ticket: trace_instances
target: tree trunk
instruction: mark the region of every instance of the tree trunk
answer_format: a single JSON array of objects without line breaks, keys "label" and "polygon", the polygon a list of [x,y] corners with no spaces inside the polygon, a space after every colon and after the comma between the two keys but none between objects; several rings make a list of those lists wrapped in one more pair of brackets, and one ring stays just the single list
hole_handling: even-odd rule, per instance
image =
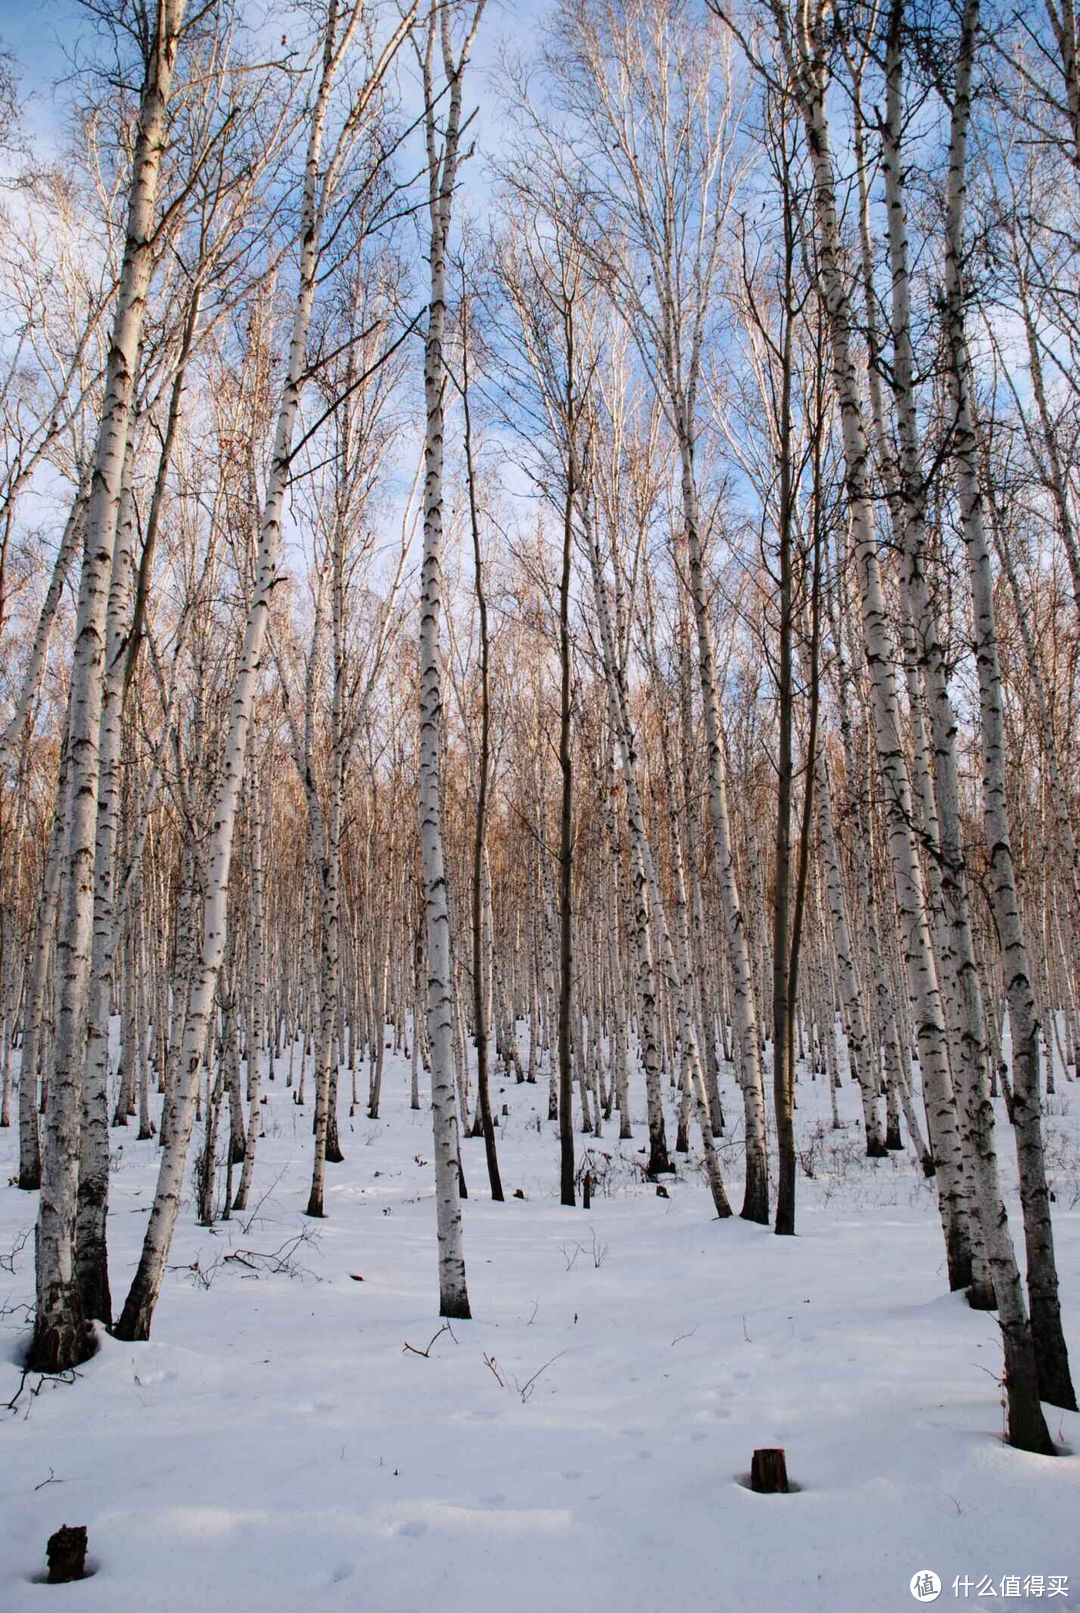
[{"label": "tree trunk", "polygon": [[37,1306],[28,1362],[35,1370],[60,1372],[86,1359],[94,1347],[76,1275],[74,1242],[77,1205],[87,992],[93,929],[93,868],[99,785],[99,743],[102,708],[107,606],[132,400],[152,266],[158,181],[167,128],[167,110],[185,0],[160,0],[143,84],[133,162],[124,253],[109,353],[87,520],[69,695],[67,803],[57,946],[58,1006],[54,1068],[48,1091],[41,1196],[37,1228]]},{"label": "tree trunk", "polygon": [[963,218],[966,188],[966,152],[971,100],[971,76],[979,19],[979,0],[965,0],[961,41],[953,99],[947,190],[944,318],[948,348],[947,382],[955,413],[952,448],[973,603],[979,692],[983,806],[990,863],[990,897],[1001,950],[1012,1037],[1013,1063],[1013,1105],[1028,1262],[1028,1288],[1038,1385],[1019,1379],[1019,1365],[1012,1371],[1009,1389],[1017,1401],[1015,1438],[1010,1399],[1010,1439],[1026,1449],[1048,1449],[1049,1441],[1038,1405],[1039,1397],[1069,1409],[1077,1409],[1062,1326],[1042,1138],[1039,1069],[1039,1025],[1016,884],[1006,792],[1006,739],[990,553],[984,529],[978,471],[978,451],[965,327],[963,268]]}]

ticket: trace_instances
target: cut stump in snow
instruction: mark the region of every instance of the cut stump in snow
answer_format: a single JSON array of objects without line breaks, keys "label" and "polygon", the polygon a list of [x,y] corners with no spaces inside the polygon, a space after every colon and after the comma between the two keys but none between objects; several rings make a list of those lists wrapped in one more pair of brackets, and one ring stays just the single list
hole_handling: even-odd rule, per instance
[{"label": "cut stump in snow", "polygon": [[789,1485],[786,1470],[785,1450],[781,1448],[763,1448],[753,1451],[751,1471],[751,1489],[758,1493],[789,1493]]},{"label": "cut stump in snow", "polygon": [[67,1583],[87,1577],[85,1563],[88,1539],[87,1528],[83,1526],[63,1526],[48,1539],[46,1552],[48,1564],[48,1583]]}]

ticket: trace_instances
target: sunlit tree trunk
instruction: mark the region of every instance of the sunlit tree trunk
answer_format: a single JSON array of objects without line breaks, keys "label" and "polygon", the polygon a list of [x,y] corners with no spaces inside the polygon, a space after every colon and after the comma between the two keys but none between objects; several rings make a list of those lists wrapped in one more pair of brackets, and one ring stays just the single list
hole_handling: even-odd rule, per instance
[{"label": "sunlit tree trunk", "polygon": [[74,1366],[91,1354],[93,1343],[76,1274],[74,1241],[77,1206],[88,980],[92,946],[94,844],[97,821],[107,608],[133,396],[152,264],[159,175],[167,128],[167,115],[185,0],[161,0],[154,23],[139,109],[124,249],[87,516],[69,699],[65,842],[61,868],[57,949],[58,1005],[54,1066],[48,1090],[41,1195],[37,1227],[37,1307],[28,1363],[39,1370],[58,1371]]},{"label": "sunlit tree trunk", "polygon": [[[1076,1406],[1062,1324],[1042,1136],[1039,1066],[1039,1022],[1016,883],[1006,789],[1006,734],[990,552],[983,521],[976,432],[965,326],[963,234],[972,71],[979,23],[979,0],[965,0],[956,78],[952,98],[946,213],[944,322],[948,353],[947,382],[954,411],[952,451],[973,602],[979,695],[983,806],[990,863],[990,895],[1001,953],[1012,1036],[1013,1122],[1016,1133],[1028,1263],[1028,1286],[1039,1392],[1044,1399],[1073,1410]],[[1050,1445],[1033,1384],[1021,1376],[1025,1361],[1023,1340],[1017,1339],[1010,1374],[1010,1439],[1025,1448],[1044,1449]],[[1013,1312],[1001,1325],[1019,1327]]]},{"label": "sunlit tree trunk", "polygon": [[817,8],[800,16],[792,38],[785,13],[777,4],[773,11],[788,55],[811,156],[820,274],[832,348],[833,380],[840,411],[850,520],[861,594],[863,636],[868,667],[879,769],[886,796],[888,835],[898,909],[903,930],[907,984],[918,1029],[919,1056],[935,1158],[950,1285],[961,1289],[970,1283],[971,1261],[955,1102],[948,1060],[945,1024],[921,866],[914,827],[914,807],[902,736],[895,670],[899,659],[889,624],[877,550],[864,405],[851,343],[852,315],[841,265],[841,242],[825,98],[827,82],[822,14]]},{"label": "sunlit tree trunk", "polygon": [[199,1075],[226,944],[228,891],[237,811],[245,772],[248,739],[269,616],[271,595],[278,573],[283,504],[290,471],[293,434],[306,375],[309,330],[317,280],[321,227],[334,170],[321,174],[322,147],[331,90],[347,46],[360,22],[360,5],[352,7],[340,28],[337,0],[330,0],[325,29],[321,66],[308,134],[301,210],[299,283],[260,527],[256,571],[240,657],[232,689],[230,719],[220,784],[204,858],[208,872],[199,955],[192,979],[177,1070],[174,1115],[165,1138],[154,1201],[140,1259],[116,1332],[124,1339],[147,1339],[175,1225],[198,1095]]},{"label": "sunlit tree trunk", "polygon": [[[484,0],[474,6],[460,54],[454,57],[451,11],[442,0],[432,8],[423,58],[428,186],[428,248],[429,294],[424,359],[426,422],[420,622],[420,826],[425,894],[428,984],[427,1001],[435,1156],[440,1315],[470,1317],[463,1250],[458,1122],[456,1112],[450,919],[443,839],[441,784],[442,710],[442,657],[440,645],[440,616],[444,608],[442,560],[446,295],[446,256],[453,198],[457,180],[462,114],[462,78],[483,10]],[[447,103],[444,112],[437,103],[434,70],[438,54],[446,81]]]}]

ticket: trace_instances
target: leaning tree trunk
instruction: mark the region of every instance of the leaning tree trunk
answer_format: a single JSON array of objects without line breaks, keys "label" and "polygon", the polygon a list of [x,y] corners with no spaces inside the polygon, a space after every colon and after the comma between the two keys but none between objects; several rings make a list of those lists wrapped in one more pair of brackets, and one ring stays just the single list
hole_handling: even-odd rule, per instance
[{"label": "leaning tree trunk", "polygon": [[54,1067],[48,1090],[41,1195],[37,1228],[37,1304],[28,1364],[43,1372],[65,1370],[86,1359],[94,1347],[76,1276],[74,1242],[77,1205],[87,991],[92,941],[94,843],[97,818],[106,618],[132,399],[154,253],[154,226],[161,161],[167,133],[167,113],[185,0],[161,0],[142,90],[134,152],[125,241],[89,501],[70,684],[67,742],[69,769],[57,947],[58,1004]]},{"label": "leaning tree trunk", "polygon": [[[990,865],[990,898],[1000,946],[1012,1037],[1013,1071],[1012,1118],[1016,1134],[1027,1253],[1031,1324],[1041,1397],[1067,1409],[1077,1408],[1062,1325],[1042,1137],[1039,1065],[1039,1024],[1016,882],[1006,790],[1006,739],[1002,682],[996,627],[991,556],[984,528],[978,470],[978,448],[965,327],[963,265],[963,221],[966,187],[966,153],[971,101],[971,77],[979,19],[979,0],[966,0],[953,100],[947,189],[944,317],[948,359],[946,379],[954,412],[952,447],[973,602],[979,695],[983,806]],[[1029,1412],[1030,1438],[1012,1441],[1036,1450],[1047,1437],[1036,1399]]]},{"label": "leaning tree trunk", "polygon": [[6,769],[11,754],[19,748],[37,695],[54,622],[72,561],[84,537],[87,500],[85,486],[80,488],[67,520],[44,601],[40,611],[36,630],[11,716],[0,734],[0,775]]},{"label": "leaning tree trunk", "polygon": [[[207,877],[201,945],[190,986],[172,1101],[154,1200],[138,1266],[116,1330],[119,1338],[148,1339],[175,1225],[198,1096],[199,1074],[207,1039],[226,943],[228,891],[236,816],[245,772],[247,745],[280,550],[282,513],[291,465],[292,438],[305,378],[309,331],[319,266],[320,160],[331,86],[345,45],[335,39],[338,6],[331,4],[322,67],[308,138],[301,215],[299,285],[260,528],[256,574],[240,658],[232,689],[230,722],[220,786],[204,856]],[[354,10],[350,26],[354,29],[359,16]]]},{"label": "leaning tree trunk", "polygon": [[[999,1208],[993,1209],[994,1228],[983,1228],[984,1203],[994,1203],[998,1195],[990,1110],[989,1154],[977,1128],[987,1123],[978,1098],[987,1082],[988,1054],[980,978],[975,954],[962,827],[956,743],[958,728],[949,694],[945,658],[926,576],[924,486],[919,439],[911,326],[909,259],[901,145],[903,125],[902,0],[893,7],[888,43],[886,113],[881,152],[888,212],[893,377],[899,447],[894,508],[903,558],[901,587],[906,659],[909,663],[916,764],[923,801],[924,832],[930,841],[933,921],[939,941],[938,955],[944,983],[954,1079],[970,1132],[964,1154],[972,1216],[973,1280],[968,1299],[976,1308],[995,1305],[995,1283],[989,1264],[989,1239],[998,1238]],[[935,764],[931,769],[923,710],[924,695],[928,698]],[[877,433],[883,457],[885,436],[879,408]]]},{"label": "leaning tree trunk", "polygon": [[918,1029],[919,1058],[937,1171],[939,1198],[951,1288],[965,1288],[971,1280],[971,1259],[955,1102],[947,1052],[946,1030],[914,822],[912,793],[903,745],[895,670],[898,658],[890,627],[877,550],[864,407],[851,343],[852,315],[841,266],[841,241],[825,100],[826,74],[820,16],[813,25],[801,21],[798,40],[790,41],[785,13],[774,10],[785,41],[798,52],[793,75],[811,157],[820,272],[832,348],[833,380],[840,409],[850,520],[860,583],[863,634],[870,681],[878,764],[886,798],[888,833],[898,909],[902,925],[907,983]]}]

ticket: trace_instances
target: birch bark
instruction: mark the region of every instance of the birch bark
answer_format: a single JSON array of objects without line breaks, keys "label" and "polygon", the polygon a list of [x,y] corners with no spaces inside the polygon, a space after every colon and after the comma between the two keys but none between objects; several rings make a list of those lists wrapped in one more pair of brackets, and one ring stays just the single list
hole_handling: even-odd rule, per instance
[{"label": "birch bark", "polygon": [[[116,1332],[124,1339],[147,1339],[179,1207],[183,1174],[195,1116],[199,1078],[226,941],[228,888],[237,810],[244,777],[248,739],[269,617],[271,594],[278,577],[282,516],[291,463],[292,441],[307,369],[309,331],[317,282],[322,228],[345,148],[343,135],[324,171],[322,164],[323,142],[332,88],[363,15],[363,0],[358,0],[342,14],[337,0],[330,0],[306,149],[299,235],[299,282],[259,534],[257,567],[231,699],[230,721],[221,780],[205,856],[207,888],[203,906],[202,939],[190,991],[178,1068],[175,1116],[164,1147],[154,1201],[139,1263]],[[382,73],[378,69],[359,94],[346,125],[353,130]],[[383,73],[412,19],[409,12],[380,60]]]},{"label": "birch bark", "polygon": [[917,1023],[920,1064],[936,1162],[940,1205],[951,1287],[967,1287],[972,1272],[954,1093],[948,1059],[944,1015],[931,937],[923,875],[914,828],[914,806],[902,737],[896,682],[897,650],[890,630],[877,549],[864,406],[851,344],[852,312],[842,270],[842,252],[826,104],[827,75],[823,34],[824,18],[819,7],[799,14],[794,35],[779,4],[773,8],[806,131],[812,169],[820,273],[832,348],[833,382],[840,409],[850,522],[860,583],[863,634],[870,685],[879,769],[886,796],[889,842],[898,909],[903,927],[907,983]]},{"label": "birch bark", "polygon": [[[1027,1279],[1039,1395],[1054,1404],[1075,1410],[1076,1402],[1062,1325],[1042,1136],[1039,1061],[1039,1023],[1016,881],[1006,789],[1006,734],[990,549],[984,526],[978,462],[978,444],[965,325],[964,228],[967,148],[971,113],[972,75],[979,25],[979,0],[965,0],[952,101],[946,207],[944,324],[948,351],[947,382],[954,414],[952,452],[973,604],[979,693],[983,807],[990,862],[990,895],[1001,953],[1012,1036],[1013,1066],[1012,1116],[1016,1137],[1028,1264]],[[1049,1443],[1032,1387],[1023,1378],[1023,1342],[1016,1340],[1017,1359],[1008,1387],[1017,1396],[1028,1390],[1028,1407],[1015,1409],[1018,1431],[1014,1442],[1036,1450]]]},{"label": "birch bark", "polygon": [[28,1363],[37,1370],[57,1372],[84,1361],[94,1348],[74,1265],[88,977],[92,949],[94,841],[97,821],[106,620],[130,414],[152,267],[157,193],[167,129],[167,112],[184,13],[184,0],[160,0],[140,99],[124,247],[87,516],[69,699],[67,798],[57,946],[58,1000],[54,1070],[48,1091],[41,1195],[37,1227],[37,1307]]},{"label": "birch bark", "polygon": [[[440,1314],[452,1318],[470,1317],[462,1239],[460,1166],[453,1043],[453,989],[449,906],[444,856],[441,789],[442,691],[440,616],[443,609],[442,555],[446,298],[446,251],[460,155],[463,76],[484,8],[484,0],[474,6],[460,50],[455,57],[449,5],[439,0],[431,10],[423,59],[428,190],[429,252],[429,299],[424,361],[426,419],[420,638],[420,825],[425,896],[428,981],[427,1002],[435,1160]],[[437,50],[448,90],[445,122],[440,133],[434,80]]]}]

